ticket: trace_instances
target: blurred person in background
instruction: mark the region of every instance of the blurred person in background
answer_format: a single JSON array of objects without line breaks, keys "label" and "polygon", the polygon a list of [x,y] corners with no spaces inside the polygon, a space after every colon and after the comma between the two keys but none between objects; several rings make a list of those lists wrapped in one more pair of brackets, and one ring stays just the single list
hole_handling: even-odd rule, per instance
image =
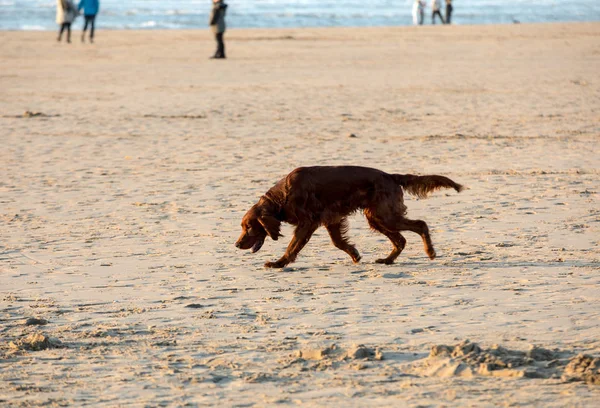
[{"label": "blurred person in background", "polygon": [[450,24],[451,22],[451,15],[453,11],[452,0],[446,0],[446,24]]},{"label": "blurred person in background", "polygon": [[223,2],[223,0],[213,0],[213,5],[212,10],[210,16],[209,24],[212,30],[215,35],[217,43],[217,49],[215,53],[210,59],[225,59],[225,47],[223,39],[223,36],[226,30],[225,20],[225,16],[228,5]]},{"label": "blurred person in background", "polygon": [[413,24],[416,25],[422,25],[424,21],[424,11],[426,4],[424,0],[415,0],[413,4],[413,8],[412,12],[413,16]]},{"label": "blurred person in background", "polygon": [[64,31],[67,30],[67,43],[71,43],[71,25],[73,21],[74,21],[78,14],[77,10],[72,1],[73,0],[57,0],[56,23],[60,25],[57,41],[60,42]]},{"label": "blurred person in background", "polygon": [[81,42],[85,42],[85,34],[89,23],[90,25],[90,42],[93,43],[95,28],[95,19],[97,14],[99,10],[99,0],[81,0],[78,6],[78,10],[84,9],[83,10],[85,21],[81,38]]},{"label": "blurred person in background", "polygon": [[445,21],[441,13],[441,0],[432,0],[431,4],[432,10],[432,24],[435,24],[435,17],[438,15],[443,25],[444,23],[445,25]]}]

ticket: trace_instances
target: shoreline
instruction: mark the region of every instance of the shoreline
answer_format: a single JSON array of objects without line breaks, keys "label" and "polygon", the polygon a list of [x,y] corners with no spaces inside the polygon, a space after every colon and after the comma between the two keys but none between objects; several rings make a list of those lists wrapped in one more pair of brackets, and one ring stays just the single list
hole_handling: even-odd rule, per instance
[{"label": "shoreline", "polygon": [[[411,22],[406,24],[390,25],[339,25],[327,26],[313,25],[276,27],[278,26],[262,27],[241,26],[239,27],[228,26],[228,30],[287,30],[316,29],[342,29],[346,28],[353,29],[359,29],[378,28],[382,29],[389,28],[412,27],[447,26],[444,24],[432,24],[427,22],[419,26],[415,25]],[[530,25],[561,24],[596,24],[600,23],[600,19],[590,20],[565,20],[543,21],[513,21],[486,23],[458,23],[455,22],[449,25],[455,27],[485,26]],[[100,23],[99,27],[103,30],[112,31],[183,31],[210,30],[208,26],[168,28],[138,27],[133,28],[117,27],[103,27]],[[32,32],[39,32],[52,31],[54,29],[38,27],[40,28],[18,29],[6,29],[0,28],[0,32],[13,32],[17,31]],[[79,18],[74,22],[75,26],[82,24],[82,20]]]},{"label": "shoreline", "polygon": [[[376,30],[415,29],[426,29],[430,27],[438,28],[443,27],[446,29],[468,27],[500,27],[523,26],[575,26],[596,25],[600,24],[600,20],[595,20],[591,21],[559,21],[537,22],[499,23],[459,24],[454,23],[449,25],[441,24],[424,24],[419,26],[411,24],[402,25],[360,26],[312,26],[290,27],[227,27],[227,32],[232,31],[236,32],[271,31],[291,31],[314,30],[349,30],[364,29],[368,30],[372,29]],[[110,32],[133,32],[137,31],[144,32],[185,32],[210,31],[210,27],[185,28],[106,28],[99,25],[98,30]],[[0,33],[10,33],[21,32],[25,33],[48,32],[53,32],[53,29],[0,29]],[[80,21],[76,19],[75,28],[79,25]]]}]

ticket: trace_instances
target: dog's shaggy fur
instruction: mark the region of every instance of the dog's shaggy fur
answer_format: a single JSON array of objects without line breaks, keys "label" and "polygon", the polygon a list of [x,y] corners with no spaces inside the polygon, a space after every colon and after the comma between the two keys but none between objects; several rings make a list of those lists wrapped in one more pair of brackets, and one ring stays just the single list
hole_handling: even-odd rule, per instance
[{"label": "dog's shaggy fur", "polygon": [[415,232],[422,237],[427,255],[433,260],[436,256],[425,221],[405,219],[406,209],[403,200],[403,190],[424,199],[428,193],[441,188],[452,188],[459,192],[464,188],[447,177],[436,175],[417,176],[413,175],[389,174],[376,169],[356,166],[320,166],[297,168],[271,188],[244,216],[242,222],[242,233],[235,245],[241,249],[251,249],[254,253],[261,248],[267,235],[276,241],[280,236],[280,223],[286,222],[296,226],[293,237],[284,255],[277,262],[266,262],[265,267],[281,268],[294,261],[313,233],[321,225],[326,227],[335,246],[349,254],[355,263],[362,259],[355,247],[349,243],[346,234],[348,229],[347,216],[362,208],[371,228],[387,236],[393,244],[393,250],[386,258],[378,259],[377,263],[392,264],[405,247],[406,241],[400,232],[406,230]]}]

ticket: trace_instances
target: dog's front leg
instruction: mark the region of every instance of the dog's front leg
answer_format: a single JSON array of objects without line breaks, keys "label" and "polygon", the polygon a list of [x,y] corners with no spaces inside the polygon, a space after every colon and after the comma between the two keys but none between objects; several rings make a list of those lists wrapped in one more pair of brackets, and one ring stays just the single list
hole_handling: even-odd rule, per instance
[{"label": "dog's front leg", "polygon": [[265,263],[265,267],[272,268],[282,268],[295,260],[298,254],[310,239],[312,235],[319,225],[318,223],[299,224],[294,231],[294,235],[285,253],[278,261]]}]

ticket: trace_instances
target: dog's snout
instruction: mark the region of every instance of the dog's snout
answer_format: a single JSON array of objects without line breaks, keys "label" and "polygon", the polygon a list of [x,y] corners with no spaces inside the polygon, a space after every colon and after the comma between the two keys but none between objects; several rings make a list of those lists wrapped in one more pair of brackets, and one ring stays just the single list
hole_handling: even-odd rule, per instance
[{"label": "dog's snout", "polygon": [[239,241],[235,243],[235,247],[240,248],[241,245]]}]

